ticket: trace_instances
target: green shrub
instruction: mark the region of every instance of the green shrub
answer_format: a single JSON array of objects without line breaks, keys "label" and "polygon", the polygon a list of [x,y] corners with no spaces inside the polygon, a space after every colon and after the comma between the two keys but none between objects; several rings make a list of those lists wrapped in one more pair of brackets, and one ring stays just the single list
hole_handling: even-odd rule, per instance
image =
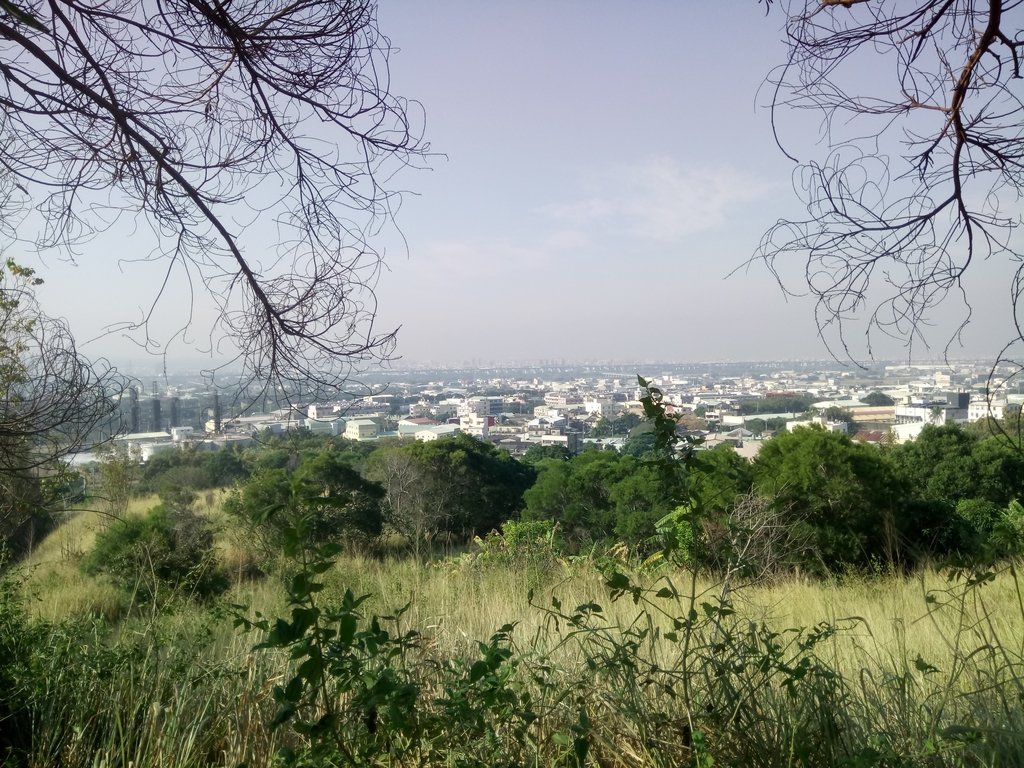
[{"label": "green shrub", "polygon": [[28,695],[30,660],[35,643],[35,638],[19,596],[20,585],[10,572],[4,573],[7,555],[0,546],[0,764],[9,765],[17,753],[21,752],[27,747],[30,730],[30,719],[25,705]]},{"label": "green shrub", "polygon": [[554,565],[565,553],[564,543],[561,538],[559,526],[551,520],[534,520],[521,522],[509,521],[502,526],[501,532],[493,531],[483,539],[476,539],[480,547],[479,560],[484,563],[505,566],[512,565],[542,567]]},{"label": "green shrub", "polygon": [[991,542],[998,556],[1009,557],[1018,557],[1024,554],[1024,506],[1014,499],[1001,513],[992,530]]},{"label": "green shrub", "polygon": [[98,535],[94,548],[83,560],[83,569],[90,574],[107,573],[117,585],[130,591],[144,603],[173,594],[206,598],[223,591],[228,583],[215,562],[213,552],[213,534],[205,520],[187,510],[170,511],[160,504],[142,516],[123,519]]}]

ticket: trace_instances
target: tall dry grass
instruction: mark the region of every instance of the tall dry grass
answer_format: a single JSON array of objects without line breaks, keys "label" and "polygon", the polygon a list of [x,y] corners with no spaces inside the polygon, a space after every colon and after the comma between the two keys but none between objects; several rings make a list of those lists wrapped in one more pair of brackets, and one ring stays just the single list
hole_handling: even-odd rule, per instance
[{"label": "tall dry grass", "polygon": [[[497,630],[510,623],[515,677],[507,683],[539,713],[522,745],[509,741],[497,724],[493,735],[509,763],[570,764],[573,733],[586,737],[591,765],[1024,765],[1024,610],[1018,573],[1013,566],[972,582],[970,573],[954,580],[941,571],[817,582],[786,580],[734,590],[727,613],[717,601],[721,586],[679,570],[625,575],[639,591],[612,598],[604,576],[590,562],[496,565],[465,558],[424,564],[402,558],[376,559],[352,551],[325,574],[321,602],[337,601],[345,591],[371,595],[362,612],[386,615],[407,604],[401,623],[422,635],[406,673],[417,676],[425,709],[457,687],[457,678]],[[303,746],[302,736],[267,727],[274,712],[273,690],[292,676],[296,665],[281,651],[253,652],[258,636],[237,634],[228,604],[246,605],[247,615],[288,616],[287,595],[277,574],[253,579],[255,555],[220,514],[216,498],[207,512],[218,527],[217,545],[224,561],[236,564],[234,584],[223,603],[178,605],[169,613],[131,611],[111,584],[82,575],[76,564],[102,524],[92,512],[79,512],[39,545],[23,566],[20,593],[32,615],[21,628],[34,646],[20,695],[34,717],[31,742],[18,758],[27,765],[124,766],[269,765],[279,746]],[[384,754],[380,764],[412,764]],[[155,501],[144,500],[133,510],[140,513]]]}]

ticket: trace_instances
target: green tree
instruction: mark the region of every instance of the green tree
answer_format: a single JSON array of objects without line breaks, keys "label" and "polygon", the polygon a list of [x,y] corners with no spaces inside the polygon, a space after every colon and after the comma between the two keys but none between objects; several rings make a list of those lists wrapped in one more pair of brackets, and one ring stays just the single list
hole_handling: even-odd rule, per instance
[{"label": "green tree", "polygon": [[633,430],[643,422],[642,418],[636,414],[629,412],[625,412],[614,419],[600,418],[591,431],[590,436],[597,438],[621,436],[627,436]]},{"label": "green tree", "polygon": [[978,463],[973,454],[976,438],[954,423],[938,426],[926,424],[916,439],[892,448],[891,458],[911,483],[911,490],[918,498],[939,501],[952,505],[962,500],[978,496],[980,475]]},{"label": "green tree", "polygon": [[862,403],[875,407],[891,406],[895,404],[895,400],[891,397],[879,391],[873,391],[861,399]]},{"label": "green tree", "polygon": [[571,460],[572,455],[567,448],[557,445],[531,445],[522,457],[522,461],[527,464],[535,467],[543,461],[550,459],[565,461]]},{"label": "green tree", "polygon": [[728,444],[721,444],[713,449],[696,452],[689,480],[691,493],[699,500],[701,508],[711,514],[720,514],[728,511],[751,491],[754,480],[753,466],[748,460],[742,457]]},{"label": "green tree", "polygon": [[374,452],[368,460],[367,472],[384,486],[390,519],[395,527],[420,546],[441,539],[448,541],[462,541],[475,534],[482,534],[497,529],[520,510],[524,491],[532,484],[536,474],[532,468],[491,445],[464,434],[428,442],[416,441],[402,445],[386,447]]},{"label": "green tree", "polygon": [[524,494],[525,508],[523,514],[524,520],[552,520],[560,524],[567,538],[574,541],[587,539],[600,540],[614,536],[617,521],[614,502],[611,495],[611,487],[628,476],[637,463],[631,456],[627,462],[617,452],[603,451],[589,451],[574,457],[570,462],[550,461],[542,463],[535,483]]},{"label": "green tree", "polygon": [[783,433],[763,445],[753,464],[755,486],[759,493],[771,499],[776,511],[792,525],[808,529],[810,550],[801,554],[805,564],[812,567],[816,564],[831,570],[851,565],[865,566],[875,558],[890,563],[899,558],[901,500],[905,488],[895,470],[874,447],[853,443],[848,436],[814,426]]},{"label": "green tree", "polygon": [[630,435],[622,449],[625,454],[638,458],[644,457],[656,450],[656,438],[653,432],[642,427],[638,427]]},{"label": "green tree", "polygon": [[676,506],[683,481],[677,473],[665,473],[659,463],[644,460],[632,455],[613,452],[592,451],[584,453],[567,462],[549,460],[539,465],[539,474],[535,483],[524,495],[526,506],[522,516],[526,520],[552,520],[560,524],[568,540],[575,542],[592,540],[623,539],[634,545],[643,544],[655,534],[656,523]]},{"label": "green tree", "polygon": [[975,442],[971,447],[971,455],[978,472],[975,491],[977,497],[985,499],[1001,506],[1005,506],[1015,499],[1024,499],[1024,454],[1008,441],[997,437],[992,437]]},{"label": "green tree", "polygon": [[211,597],[226,588],[227,583],[215,560],[212,532],[207,522],[186,508],[173,512],[157,505],[144,515],[130,517],[116,521],[98,534],[93,548],[82,561],[82,568],[89,574],[106,573],[118,585],[131,593],[141,602],[158,603],[173,595],[189,597]]},{"label": "green tree", "polygon": [[247,522],[259,538],[266,554],[272,556],[279,551],[286,531],[301,530],[305,538],[313,545],[341,541],[367,541],[381,534],[383,522],[381,503],[385,490],[377,483],[364,478],[351,464],[351,455],[326,449],[307,457],[292,468],[267,467],[256,473],[228,498],[224,509],[230,514]]},{"label": "green tree", "polygon": [[810,409],[815,400],[814,396],[809,394],[793,394],[791,395],[780,395],[767,397],[756,400],[745,401],[739,405],[740,414],[747,415],[765,413],[802,413]]},{"label": "green tree", "polygon": [[820,412],[828,421],[837,422],[844,422],[849,424],[853,422],[853,414],[849,409],[832,405]]},{"label": "green tree", "polygon": [[756,436],[762,435],[768,427],[767,423],[764,419],[758,418],[754,418],[744,421],[744,427],[750,431]]}]

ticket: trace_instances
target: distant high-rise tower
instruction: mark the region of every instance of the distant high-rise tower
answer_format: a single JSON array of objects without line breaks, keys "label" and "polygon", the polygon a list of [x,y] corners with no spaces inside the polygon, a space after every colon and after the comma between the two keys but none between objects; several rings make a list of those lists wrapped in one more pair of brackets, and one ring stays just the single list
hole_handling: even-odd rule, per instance
[{"label": "distant high-rise tower", "polygon": [[129,388],[130,408],[130,432],[135,433],[140,432],[139,392],[137,387],[133,386]]},{"label": "distant high-rise tower", "polygon": [[158,397],[154,394],[151,403],[151,423],[150,427],[151,431],[161,431],[161,403]]},{"label": "distant high-rise tower", "polygon": [[181,426],[180,398],[176,396],[171,398],[170,405],[170,428]]}]

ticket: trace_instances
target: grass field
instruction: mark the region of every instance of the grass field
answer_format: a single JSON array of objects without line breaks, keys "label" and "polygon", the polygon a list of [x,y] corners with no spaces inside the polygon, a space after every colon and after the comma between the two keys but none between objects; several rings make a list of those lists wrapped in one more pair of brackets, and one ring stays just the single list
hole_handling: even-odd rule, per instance
[{"label": "grass field", "polygon": [[[293,606],[279,574],[252,580],[247,539],[220,517],[214,497],[205,511],[218,526],[217,554],[234,578],[228,596],[214,603],[139,607],[110,582],[83,575],[77,563],[105,521],[92,512],[78,512],[36,548],[0,610],[9,678],[0,720],[1,746],[15,765],[119,766],[270,765],[274,760],[314,765],[834,765],[867,766],[1024,765],[1024,611],[1016,568],[953,578],[940,572],[848,578],[828,583],[790,580],[735,589],[728,604],[719,602],[720,586],[675,569],[641,573],[581,559],[491,563],[469,555],[428,563],[345,554],[321,576],[325,588]],[[298,642],[278,640],[269,649],[253,650],[267,633],[235,630],[235,615],[281,617],[316,604],[317,627],[337,631],[316,636],[308,627]],[[320,654],[323,670],[285,694],[310,654]],[[295,716],[276,729],[269,724],[287,703],[295,703]],[[368,601],[345,609],[346,590]],[[319,731],[310,726],[325,714],[333,716]],[[132,507],[137,514],[154,501],[143,499]]]}]

